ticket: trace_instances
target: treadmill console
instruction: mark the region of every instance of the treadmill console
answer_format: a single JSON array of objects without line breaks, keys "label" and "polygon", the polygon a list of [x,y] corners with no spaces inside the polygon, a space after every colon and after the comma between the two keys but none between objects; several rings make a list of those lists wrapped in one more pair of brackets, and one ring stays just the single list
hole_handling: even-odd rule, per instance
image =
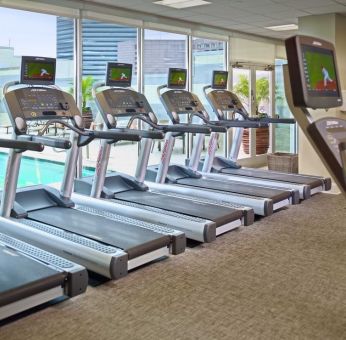
[{"label": "treadmill console", "polygon": [[75,115],[81,115],[72,95],[55,88],[41,87],[26,87],[13,90],[5,94],[4,98],[9,114],[11,122],[14,128],[16,128],[16,119],[21,118],[25,121],[37,121],[53,119],[72,119]]},{"label": "treadmill console", "polygon": [[27,84],[28,86],[15,89],[5,93],[4,98],[12,125],[17,132],[23,133],[26,128],[26,122],[31,121],[37,121],[55,119],[70,119],[76,116],[81,116],[73,96],[55,87],[51,87],[55,81],[56,59],[40,57],[24,56],[21,63],[21,81],[15,85]]},{"label": "treadmill console", "polygon": [[107,116],[109,114],[114,117],[130,117],[134,115],[141,114],[148,114],[151,112],[153,112],[151,107],[144,95],[130,89],[116,88],[110,88],[103,91],[98,92],[96,95],[98,106],[101,113],[105,122],[110,125],[107,127],[112,128],[111,124]]},{"label": "treadmill console", "polygon": [[236,95],[230,91],[226,90],[213,90],[207,93],[207,97],[208,101],[213,109],[219,120],[226,119],[223,112],[231,112],[235,109],[244,110],[242,103]]},{"label": "treadmill console", "polygon": [[180,123],[179,115],[186,114],[195,114],[193,113],[205,114],[205,109],[197,96],[187,91],[183,90],[168,90],[161,95],[161,100],[169,116],[173,123]]}]

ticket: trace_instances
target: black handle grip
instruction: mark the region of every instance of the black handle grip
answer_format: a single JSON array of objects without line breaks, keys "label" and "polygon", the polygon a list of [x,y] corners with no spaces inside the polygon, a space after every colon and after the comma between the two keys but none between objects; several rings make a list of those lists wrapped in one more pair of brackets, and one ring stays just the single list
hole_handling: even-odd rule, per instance
[{"label": "black handle grip", "polygon": [[229,128],[235,127],[248,128],[256,128],[264,126],[268,126],[267,125],[266,123],[262,123],[259,121],[235,120],[222,120],[218,121],[213,121],[213,123]]},{"label": "black handle grip", "polygon": [[221,125],[211,124],[205,124],[206,127],[210,128],[210,129],[212,132],[223,133],[227,132],[227,127]]},{"label": "black handle grip", "polygon": [[127,128],[118,128],[117,130],[122,132],[130,134],[137,135],[142,138],[153,139],[163,139],[164,137],[164,133],[160,131],[144,130],[133,129]]},{"label": "black handle grip", "polygon": [[141,137],[136,133],[130,131],[125,131],[125,129],[116,129],[118,130],[112,129],[114,130],[106,131],[89,131],[91,137],[101,139],[105,139],[117,141],[121,140],[134,141],[140,141]]},{"label": "black handle grip", "polygon": [[68,140],[64,139],[54,138],[43,136],[31,136],[31,141],[36,142],[42,143],[43,145],[55,148],[62,149],[66,149],[66,150],[71,148],[71,142]]},{"label": "black handle grip", "polygon": [[43,143],[39,143],[28,141],[20,141],[16,140],[0,139],[0,147],[6,148],[15,149],[34,151],[40,152],[43,151],[44,147]]},{"label": "black handle grip", "polygon": [[169,132],[188,133],[200,133],[207,134],[211,132],[211,129],[208,127],[203,125],[187,124],[176,124],[172,125],[160,125],[160,129],[161,127],[165,132]]},{"label": "black handle grip", "polygon": [[267,123],[272,123],[289,124],[294,124],[296,123],[295,119],[289,118],[265,118],[260,120]]}]

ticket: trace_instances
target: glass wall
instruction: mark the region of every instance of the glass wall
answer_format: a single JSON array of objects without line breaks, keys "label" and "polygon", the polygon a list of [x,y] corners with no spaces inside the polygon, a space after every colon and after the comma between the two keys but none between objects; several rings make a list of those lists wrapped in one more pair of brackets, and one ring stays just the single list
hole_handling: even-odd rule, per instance
[{"label": "glass wall", "polygon": [[[1,101],[0,106],[0,134],[2,138],[10,138],[12,130],[2,98],[2,89],[4,84],[10,81],[20,80],[20,65],[22,56],[33,56],[52,57],[57,58],[56,77],[56,84],[66,91],[73,92],[74,84],[74,34],[73,19],[67,18],[60,18],[50,15],[0,7],[0,21],[3,28],[0,32],[0,97]],[[50,183],[52,182],[61,181],[63,173],[63,165],[59,166],[56,169],[51,161],[64,162],[65,152],[56,153],[53,149],[47,147],[43,153],[26,152],[25,154],[33,158],[27,159],[28,168],[22,167],[21,172],[20,183],[25,184]],[[65,132],[62,127],[57,126],[49,131],[52,135],[63,135]],[[1,165],[0,163],[1,173],[0,180],[3,179],[5,168],[6,157],[0,157]],[[33,134],[37,131],[37,126],[30,125],[29,128]],[[26,174],[24,174],[29,171],[32,175]]]},{"label": "glass wall", "polygon": [[[168,124],[169,120],[168,116],[157,94],[157,87],[167,83],[168,71],[169,68],[187,68],[187,36],[179,34],[150,30],[144,30],[143,54],[143,71],[144,93],[158,118],[161,124]],[[176,140],[172,162],[183,163],[186,156],[187,142],[185,137],[180,137]],[[150,164],[157,164],[160,158],[162,142],[156,142],[152,152],[152,156],[150,160]]]},{"label": "glass wall", "polygon": [[[82,72],[82,88],[83,106],[82,108],[86,121],[91,112],[94,122],[91,128],[100,129],[103,127],[103,123],[94,100],[91,95],[92,84],[96,81],[105,81],[106,67],[108,62],[121,62],[133,64],[132,87],[137,90],[137,72],[138,68],[137,61],[137,29],[133,27],[129,27],[93,20],[83,19],[82,24],[82,59],[83,63]],[[137,142],[119,142],[112,148],[109,166],[109,170],[116,170],[128,173],[133,174],[136,166],[138,151]],[[97,158],[98,150],[100,142],[96,140],[84,149],[84,163],[94,167]],[[129,119],[123,119],[119,118],[117,121],[117,126],[126,126]]]},{"label": "glass wall", "polygon": [[[292,118],[292,114],[288,106],[285,95],[283,73],[283,65],[287,64],[287,60],[280,59],[276,59],[275,64],[275,106],[276,114],[281,118]],[[296,152],[296,125],[286,124],[277,124],[275,128],[275,151],[280,152]]]},{"label": "glass wall", "polygon": [[[212,72],[215,70],[226,70],[225,60],[226,62],[226,43],[222,41],[199,38],[194,37],[192,40],[192,90],[199,98],[202,102],[209,115],[211,120],[217,120],[217,118],[206,98],[203,91],[203,87],[212,83]],[[217,154],[224,156],[225,154],[225,134],[220,134],[219,137]],[[210,138],[206,137],[203,153],[206,152],[209,139]]]},{"label": "glass wall", "polygon": [[[74,30],[75,19],[0,7],[0,21],[6,29],[0,32],[0,92],[4,83],[19,78],[21,55],[35,55],[57,58],[57,84],[65,90],[73,94],[75,88],[74,79],[75,69],[81,66],[82,76],[81,92],[83,100],[82,104],[83,114],[87,120],[87,127],[102,128],[101,119],[96,119],[96,123],[90,125],[99,113],[91,95],[92,84],[105,78],[106,65],[108,61],[118,61],[133,64],[133,73],[132,88],[143,90],[158,117],[160,123],[168,123],[169,119],[157,95],[157,87],[166,83],[168,68],[173,67],[188,68],[187,56],[191,55],[191,90],[199,96],[212,119],[216,118],[205,98],[202,90],[203,86],[210,83],[212,71],[216,69],[226,69],[226,42],[195,37],[191,38],[191,50],[188,50],[188,35],[143,29],[142,51],[137,51],[138,32],[142,33],[140,28],[87,19],[82,20],[81,40],[82,44],[81,58],[75,58],[74,54],[76,37]],[[261,112],[269,113],[272,106],[265,93],[271,85],[271,77],[262,70],[248,67],[240,62],[242,67],[232,70],[234,89],[238,94],[251,115],[255,114],[255,107]],[[247,41],[245,45],[240,43],[242,39],[231,38],[231,56],[233,60],[245,60],[252,65],[269,64],[275,49],[275,45],[268,43],[262,45],[254,41]],[[120,142],[112,152],[110,168],[133,174],[137,162],[138,148],[136,143]],[[284,60],[276,60],[275,113],[282,117],[290,117],[283,90],[282,67]],[[278,125],[275,130],[276,151],[294,151],[295,143],[295,128],[287,125]],[[191,138],[179,137],[176,142],[173,161],[181,163],[185,160]],[[85,165],[94,166],[97,157],[98,141],[83,150]],[[0,135],[10,137],[11,129],[2,101],[0,107]],[[63,161],[64,154],[47,149],[43,154],[34,156]],[[156,164],[159,160],[162,143],[156,142],[150,162]],[[223,136],[220,136],[218,154],[223,155],[226,150]],[[63,128],[50,129],[53,134],[68,134]],[[255,156],[254,150],[247,155],[242,147],[240,157]],[[143,76],[142,89],[138,88],[139,73]],[[251,132],[249,144],[255,143],[255,135]],[[255,103],[254,93],[257,99],[259,92],[265,95]],[[252,81],[256,86],[253,94],[250,89]],[[138,61],[138,54],[143,56],[143,65]],[[126,125],[127,121],[119,120],[118,126]],[[75,65],[76,61],[82,59],[82,65]],[[265,59],[257,60],[265,55]]]}]

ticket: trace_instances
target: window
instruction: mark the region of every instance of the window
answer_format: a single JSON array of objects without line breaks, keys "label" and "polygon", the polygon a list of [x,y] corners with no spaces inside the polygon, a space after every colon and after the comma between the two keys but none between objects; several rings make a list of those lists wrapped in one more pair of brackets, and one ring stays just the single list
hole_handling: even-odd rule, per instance
[{"label": "window", "polygon": [[[98,116],[98,109],[91,95],[91,87],[95,81],[104,81],[106,73],[106,66],[108,62],[121,62],[133,64],[132,88],[137,89],[137,29],[133,27],[128,27],[115,24],[97,21],[93,20],[83,19],[82,24],[82,58],[83,62],[82,77],[83,114],[87,117],[92,113],[93,118],[96,122],[94,128],[101,128],[102,124],[102,120]],[[124,141],[118,142],[112,150],[108,167],[109,170],[116,170],[130,174],[134,173],[136,167],[138,151],[137,143]],[[94,141],[88,147],[84,148],[83,162],[88,165],[95,166],[100,141]],[[128,119],[118,119],[117,126],[126,126]]]},{"label": "window", "polygon": [[[196,94],[202,102],[209,115],[211,120],[217,120],[216,116],[208,102],[203,91],[203,87],[211,84],[212,78],[212,72],[215,70],[226,70],[225,59],[226,44],[223,42],[216,41],[200,38],[192,38],[192,92]],[[225,134],[219,134],[217,154],[224,156],[226,151],[225,140],[226,142]],[[209,140],[210,138],[206,137],[203,152],[205,154]]]},{"label": "window", "polygon": [[[144,93],[158,118],[160,123],[167,124],[169,120],[168,116],[157,95],[157,87],[167,83],[168,71],[169,68],[186,68],[187,42],[187,36],[183,35],[157,31],[149,30],[144,30],[144,54],[143,59],[144,89]],[[182,164],[186,156],[186,137],[179,137],[176,141],[172,161]],[[161,142],[156,142],[153,150],[153,154],[150,160],[150,164],[157,164],[160,158]]]},{"label": "window", "polygon": [[[292,115],[288,106],[285,95],[284,83],[283,74],[283,65],[287,63],[287,61],[282,59],[277,59],[275,63],[275,106],[276,114],[281,118],[292,118]],[[296,126],[292,124],[277,124],[275,128],[275,151],[280,152],[296,152]]]},{"label": "window", "polygon": [[[64,90],[69,92],[73,92],[74,84],[74,65],[73,44],[74,36],[73,19],[67,18],[59,18],[55,16],[0,7],[0,21],[3,27],[7,28],[0,31],[0,89],[1,93],[0,116],[0,133],[2,138],[9,138],[12,128],[5,108],[2,101],[2,86],[9,81],[19,80],[20,74],[20,70],[21,56],[33,56],[52,57],[57,58],[56,79],[56,84]],[[58,182],[62,180],[63,172],[63,166],[52,162],[64,162],[66,153],[62,152],[57,153],[53,149],[46,147],[43,153],[26,152],[25,154],[31,158],[26,158],[22,165],[19,182],[20,185]],[[4,176],[6,157],[0,157],[1,161],[5,164],[1,164],[1,178]],[[54,134],[58,134],[62,133],[62,129],[50,129],[50,133]]]}]

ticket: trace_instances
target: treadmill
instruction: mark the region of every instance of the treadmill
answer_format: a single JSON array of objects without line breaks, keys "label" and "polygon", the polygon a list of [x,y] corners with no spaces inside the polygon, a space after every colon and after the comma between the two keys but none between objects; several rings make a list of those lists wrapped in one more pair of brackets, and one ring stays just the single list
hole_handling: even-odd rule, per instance
[{"label": "treadmill", "polygon": [[[21,241],[3,232],[3,226],[13,229],[17,228],[17,223],[1,218],[0,219],[0,324],[10,317],[32,308],[57,299],[62,298],[73,297],[82,293],[86,290],[88,282],[88,275],[86,269],[79,265]],[[38,143],[0,139],[0,147],[11,148],[15,148],[22,151],[27,150],[31,150],[38,151],[43,149],[43,145]]]},{"label": "treadmill", "polygon": [[[170,193],[177,192],[191,192],[193,189],[200,193],[201,197],[208,198],[212,198],[216,201],[223,202],[223,201],[250,207],[254,210],[255,214],[263,216],[269,216],[275,211],[289,205],[292,199],[292,192],[290,191],[261,187],[238,183],[229,183],[225,181],[210,179],[197,171],[198,162],[201,154],[205,134],[199,133],[191,155],[190,163],[188,167],[180,165],[169,165],[169,161],[170,157],[162,158],[159,165],[149,167],[147,173],[147,179],[153,181],[151,186],[156,189],[162,183],[169,183],[159,189]],[[190,123],[195,118],[205,123],[213,126],[212,133],[226,132],[229,125],[210,122],[207,114],[202,104],[197,96],[185,90],[186,85],[187,69],[182,69],[170,68],[168,78],[168,85],[163,85],[158,88],[158,94],[170,118],[174,124],[179,124],[181,116],[185,116]],[[170,156],[172,153],[175,136],[170,135],[166,135],[164,149],[168,150]],[[259,124],[255,122],[248,124],[256,126]],[[161,91],[168,87],[167,91],[163,92]]]},{"label": "treadmill", "polygon": [[[14,131],[14,137],[18,140],[37,141],[45,145],[60,149],[68,149],[65,165],[65,171],[60,191],[44,185],[36,185],[16,190],[21,158],[21,153],[16,150],[10,150],[5,186],[2,197],[0,212],[3,217],[17,219],[20,223],[17,228],[8,228],[12,235],[17,238],[85,266],[89,270],[109,278],[115,279],[126,275],[129,270],[167,256],[170,250],[174,255],[184,251],[186,240],[182,232],[113,214],[106,214],[103,210],[74,205],[71,196],[80,146],[86,145],[96,138],[104,139],[115,142],[119,140],[139,140],[138,135],[124,131],[92,131],[84,129],[82,119],[73,97],[54,86],[54,79],[56,60],[52,58],[30,57],[22,57],[21,82],[12,82],[4,85],[4,99]],[[59,124],[70,130],[70,140],[56,138],[44,135],[51,124]],[[28,133],[29,124],[44,123],[37,136]],[[37,68],[47,71],[41,76],[37,74]]]},{"label": "treadmill", "polygon": [[[211,163],[207,158],[199,165],[203,172],[213,172],[209,176],[216,178],[220,178],[219,174],[225,175],[228,180],[233,180],[260,185],[263,185],[285,189],[289,188],[298,190],[300,199],[307,199],[318,192],[331,189],[331,179],[318,176],[314,176],[299,174],[292,174],[261,169],[243,168],[237,163],[243,134],[243,127],[236,127],[234,131],[232,145],[228,159],[217,155]],[[204,93],[218,119],[223,121],[229,112],[238,117],[245,122],[256,121],[268,124],[295,124],[295,119],[265,117],[267,118],[258,118],[250,117],[236,94],[227,90],[227,82],[228,72],[224,71],[214,71],[212,85],[204,87]],[[219,79],[227,79],[222,83],[218,82]]]},{"label": "treadmill", "polygon": [[[221,205],[211,204],[209,200],[201,201],[189,196],[183,198],[178,195],[167,195],[151,190],[151,186],[144,183],[144,178],[152,146],[152,139],[149,134],[158,131],[179,134],[191,131],[202,132],[209,132],[208,128],[203,126],[169,125],[158,125],[157,120],[145,96],[131,89],[132,64],[108,63],[106,83],[95,83],[93,89],[93,94],[98,105],[105,129],[111,132],[116,126],[116,117],[129,118],[128,127],[137,119],[154,130],[146,130],[148,136],[142,140],[141,151],[137,166],[135,178],[122,173],[114,172],[107,173],[107,169],[111,147],[107,141],[103,141],[100,147],[97,167],[98,171],[93,176],[75,180],[75,192],[97,198],[103,198],[110,201],[90,202],[87,197],[77,194],[73,194],[74,201],[92,207],[98,207],[111,212],[121,213],[131,217],[139,215],[142,219],[153,222],[169,222],[175,228],[184,232],[188,238],[202,242],[211,242],[218,236],[241,225],[243,220],[246,225],[253,223],[254,215],[251,209],[235,209],[233,205],[225,204]],[[124,80],[111,78],[113,74],[125,74]]]},{"label": "treadmill", "polygon": [[[346,120],[336,117],[323,117],[315,120],[310,113],[308,109],[325,109],[336,108],[342,105],[342,96],[336,60],[336,53],[333,44],[318,38],[299,35],[289,38],[285,41],[288,64],[284,66],[284,71],[285,91],[288,104],[300,127],[317,153],[323,163],[329,171],[333,179],[343,195],[346,197]],[[322,64],[333,80],[324,80],[322,75],[319,82],[314,82],[311,76],[315,70],[320,69]]]}]

